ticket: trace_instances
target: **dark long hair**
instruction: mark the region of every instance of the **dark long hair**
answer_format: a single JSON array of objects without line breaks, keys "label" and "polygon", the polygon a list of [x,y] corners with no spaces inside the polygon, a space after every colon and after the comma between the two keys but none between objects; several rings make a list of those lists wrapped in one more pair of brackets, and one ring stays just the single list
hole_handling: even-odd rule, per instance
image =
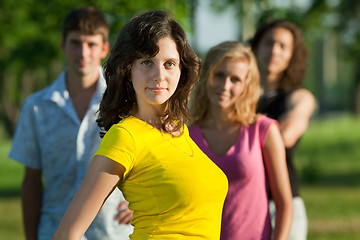
[{"label": "dark long hair", "polygon": [[107,86],[101,102],[97,122],[99,126],[103,131],[107,131],[114,124],[118,123],[120,120],[136,113],[138,108],[135,91],[131,82],[131,66],[134,61],[145,56],[154,57],[159,52],[158,42],[161,38],[170,37],[176,44],[180,57],[180,62],[181,76],[177,88],[174,93],[168,101],[166,110],[163,117],[164,121],[161,126],[161,130],[166,132],[170,131],[165,127],[170,123],[175,123],[176,125],[173,131],[180,130],[185,123],[191,119],[187,107],[190,93],[193,87],[199,79],[201,61],[190,46],[183,28],[167,13],[163,11],[150,11],[133,18],[125,25],[119,34],[104,67]]},{"label": "dark long hair", "polygon": [[292,33],[294,40],[293,54],[288,67],[285,71],[283,76],[280,80],[279,85],[280,90],[287,91],[294,88],[302,87],[307,73],[307,65],[306,61],[308,57],[308,50],[303,39],[301,30],[294,24],[286,20],[276,19],[268,22],[259,28],[252,39],[248,40],[256,56],[258,46],[264,35],[270,30],[276,28],[284,28],[288,30]]}]

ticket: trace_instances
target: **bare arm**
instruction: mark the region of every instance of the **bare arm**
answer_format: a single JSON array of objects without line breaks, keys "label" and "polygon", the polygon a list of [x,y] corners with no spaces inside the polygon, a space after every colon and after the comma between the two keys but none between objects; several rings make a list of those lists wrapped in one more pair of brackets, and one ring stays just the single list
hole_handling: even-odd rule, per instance
[{"label": "bare arm", "polygon": [[42,180],[41,176],[42,176],[41,170],[38,170],[26,167],[25,170],[25,175],[22,184],[22,207],[23,221],[25,233],[26,240],[34,240],[38,239],[38,226],[41,212],[42,198],[43,191]]},{"label": "bare arm", "polygon": [[315,109],[316,103],[314,96],[308,90],[304,89],[298,89],[292,93],[287,101],[287,106],[288,111],[284,115],[280,117],[279,121],[280,125],[280,131],[286,148],[292,147],[296,142],[305,132],[308,126],[309,121]]},{"label": "bare arm", "polygon": [[288,239],[291,227],[292,219],[292,198],[291,191],[285,157],[285,150],[280,133],[278,128],[274,123],[269,128],[263,151],[265,165],[268,176],[271,191],[276,207],[276,219],[274,235],[274,239],[278,240],[283,239]]},{"label": "bare arm", "polygon": [[78,191],[69,206],[53,238],[54,240],[58,240],[67,239],[65,240],[81,239],[87,229],[97,214],[106,199],[122,178],[125,168],[120,164],[104,156],[95,156],[92,161],[87,171],[87,173]]}]

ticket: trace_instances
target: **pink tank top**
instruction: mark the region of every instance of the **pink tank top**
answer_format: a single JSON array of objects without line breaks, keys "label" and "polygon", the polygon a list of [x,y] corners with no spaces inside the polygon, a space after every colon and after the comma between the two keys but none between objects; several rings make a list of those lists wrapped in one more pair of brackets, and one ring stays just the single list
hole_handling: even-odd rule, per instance
[{"label": "pink tank top", "polygon": [[256,123],[246,127],[242,126],[239,136],[236,142],[228,151],[224,156],[217,156],[209,149],[208,145],[201,132],[199,126],[195,125],[189,128],[191,138],[192,138],[203,152],[216,164],[221,168],[228,178],[229,184],[229,188],[223,209],[221,233],[221,240],[234,240],[241,239],[248,240],[271,239],[271,225],[268,207],[267,182],[262,155],[262,151],[270,125],[276,121],[265,116],[260,116]]}]

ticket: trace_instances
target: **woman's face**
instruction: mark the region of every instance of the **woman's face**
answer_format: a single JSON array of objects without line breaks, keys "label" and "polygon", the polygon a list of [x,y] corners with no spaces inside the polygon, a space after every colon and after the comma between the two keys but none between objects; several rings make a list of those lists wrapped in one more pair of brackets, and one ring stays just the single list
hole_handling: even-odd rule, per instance
[{"label": "woman's face", "polygon": [[256,52],[259,68],[261,72],[265,72],[272,75],[281,75],[287,68],[289,64],[292,57],[294,45],[294,39],[293,35],[290,30],[285,28],[280,27],[267,30],[260,41]]},{"label": "woman's face", "polygon": [[219,106],[223,109],[228,109],[234,106],[238,98],[240,97],[244,90],[246,85],[246,80],[249,70],[249,62],[243,59],[238,59],[234,58],[232,59],[225,59],[214,71],[213,75],[210,77],[208,86],[208,96],[211,104]]},{"label": "woman's face", "polygon": [[164,37],[158,41],[159,51],[157,55],[153,57],[137,59],[132,65],[131,72],[131,78],[134,89],[135,89],[138,106],[140,112],[149,108],[154,108],[160,111],[164,110],[166,105],[165,104],[176,90],[181,75],[180,64],[180,57],[175,42],[169,37]]}]

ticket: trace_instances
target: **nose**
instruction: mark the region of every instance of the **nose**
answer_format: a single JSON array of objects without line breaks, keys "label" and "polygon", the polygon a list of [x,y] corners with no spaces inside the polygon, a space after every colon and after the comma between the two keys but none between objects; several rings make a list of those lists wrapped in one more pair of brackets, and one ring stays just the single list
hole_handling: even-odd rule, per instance
[{"label": "nose", "polygon": [[79,54],[83,57],[87,55],[88,55],[89,51],[89,47],[86,43],[82,43],[79,48]]},{"label": "nose", "polygon": [[224,87],[225,90],[229,90],[231,88],[232,82],[230,77],[228,77],[230,76],[226,77]]},{"label": "nose", "polygon": [[163,80],[165,75],[165,70],[162,65],[158,64],[154,64],[153,73],[153,79],[155,82],[159,82]]},{"label": "nose", "polygon": [[280,48],[279,44],[273,44],[272,49],[271,48],[272,55],[275,55],[279,53]]},{"label": "nose", "polygon": [[231,80],[229,76],[224,76],[221,81],[218,81],[217,87],[221,89],[223,91],[224,91],[228,90],[231,86]]}]

